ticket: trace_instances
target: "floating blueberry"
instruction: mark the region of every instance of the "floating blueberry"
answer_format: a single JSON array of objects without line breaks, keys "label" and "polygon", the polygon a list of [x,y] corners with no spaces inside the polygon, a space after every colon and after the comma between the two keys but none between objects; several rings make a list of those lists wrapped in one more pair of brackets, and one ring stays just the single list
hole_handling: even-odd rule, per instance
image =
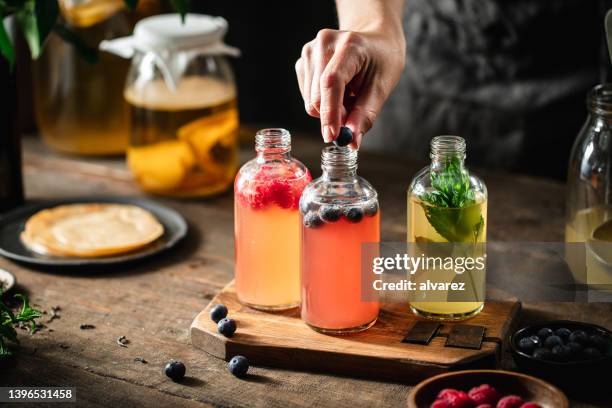
[{"label": "floating blueberry", "polygon": [[573,332],[572,332],[570,336],[569,337],[569,341],[571,342],[575,342],[579,343],[583,345],[587,344],[589,339],[587,333],[581,330],[577,330]]},{"label": "floating blueberry", "polygon": [[539,336],[542,341],[544,340],[548,337],[554,334],[553,330],[552,330],[549,328],[542,328],[537,332],[538,338]]},{"label": "floating blueberry", "polygon": [[346,209],[344,214],[347,220],[352,223],[356,223],[360,222],[363,218],[364,213],[362,209],[358,207],[351,207],[347,209]]},{"label": "floating blueberry", "polygon": [[164,374],[175,382],[180,382],[184,378],[186,371],[186,367],[182,362],[176,361],[168,362],[164,368]]},{"label": "floating blueberry", "polygon": [[556,345],[551,349],[552,356],[555,360],[560,361],[565,361],[569,360],[570,357],[572,353],[571,354],[571,350],[568,346],[562,345]]},{"label": "floating blueberry", "polygon": [[537,359],[546,360],[550,360],[552,356],[552,352],[549,349],[545,348],[539,348],[535,349],[532,356]]},{"label": "floating blueberry", "polygon": [[[530,337],[524,337],[519,340],[518,346],[520,350],[526,353],[530,354],[536,349],[538,344]],[[538,337],[538,341],[539,343],[539,339]]]},{"label": "floating blueberry", "polygon": [[227,337],[231,337],[235,333],[237,326],[235,320],[228,318],[222,318],[218,323],[218,332],[223,335]]},{"label": "floating blueberry", "polygon": [[377,201],[373,201],[365,206],[364,209],[364,214],[369,217],[373,217],[374,216],[378,213],[379,209],[379,205]]},{"label": "floating blueberry", "polygon": [[571,331],[568,329],[564,327],[562,327],[555,330],[555,334],[561,338],[562,340],[566,341],[568,340],[570,335],[571,335]]},{"label": "floating blueberry", "polygon": [[605,353],[609,347],[609,343],[606,339],[606,338],[601,335],[597,334],[595,334],[589,337],[589,345],[599,350],[600,352]]},{"label": "floating blueberry", "polygon": [[310,212],[306,214],[305,214],[303,218],[303,225],[308,228],[316,228],[322,225],[323,223],[317,212]]},{"label": "floating blueberry", "polygon": [[350,128],[344,126],[340,128],[340,132],[338,136],[333,142],[335,145],[341,147],[346,146],[352,142],[353,138],[353,134]]},{"label": "floating blueberry", "polygon": [[586,359],[597,359],[602,357],[602,355],[600,351],[595,348],[589,347],[590,348],[585,348],[582,353],[582,356]]},{"label": "floating blueberry", "polygon": [[236,377],[241,378],[245,376],[249,368],[249,363],[246,357],[239,355],[232,357],[227,366],[229,371]]},{"label": "floating blueberry", "polygon": [[576,356],[577,355],[583,350],[583,346],[579,343],[570,341],[570,342],[567,343],[567,346],[570,350],[572,354],[572,355]]},{"label": "floating blueberry", "polygon": [[560,336],[555,335],[554,335],[547,337],[544,341],[544,346],[550,349],[551,349],[555,346],[559,345],[563,345],[563,341]]},{"label": "floating blueberry", "polygon": [[342,214],[342,210],[339,206],[333,205],[322,205],[319,210],[319,215],[321,219],[325,222],[336,222],[341,218]]},{"label": "floating blueberry", "polygon": [[217,323],[222,319],[226,317],[228,313],[228,311],[227,307],[221,304],[216,304],[210,311],[210,318],[216,323]]}]

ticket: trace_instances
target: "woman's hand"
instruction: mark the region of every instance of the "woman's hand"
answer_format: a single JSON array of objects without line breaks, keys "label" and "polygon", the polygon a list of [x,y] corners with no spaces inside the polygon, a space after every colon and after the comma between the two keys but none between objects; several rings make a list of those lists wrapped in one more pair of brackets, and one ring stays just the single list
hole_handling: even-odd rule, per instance
[{"label": "woman's hand", "polygon": [[353,147],[359,147],[363,136],[373,125],[380,110],[399,79],[405,63],[405,42],[400,20],[399,29],[396,24],[386,27],[382,24],[377,25],[381,29],[369,28],[358,31],[348,31],[325,29],[320,31],[315,39],[303,47],[301,57],[295,65],[300,89],[308,115],[321,119],[321,131],[325,142],[329,143],[337,138],[341,125],[347,125],[354,133]]}]

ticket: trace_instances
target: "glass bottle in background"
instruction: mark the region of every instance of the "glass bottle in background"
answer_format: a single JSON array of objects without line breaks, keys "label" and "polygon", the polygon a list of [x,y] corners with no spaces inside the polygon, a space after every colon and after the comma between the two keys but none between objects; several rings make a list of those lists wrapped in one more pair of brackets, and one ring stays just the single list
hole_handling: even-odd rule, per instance
[{"label": "glass bottle in background", "polygon": [[264,129],[257,132],[255,143],[257,157],[245,164],[238,172],[235,182],[235,276],[237,296],[241,303],[261,310],[282,310],[298,306],[300,301],[300,248],[299,239],[300,233],[299,200],[303,190],[311,180],[310,172],[302,163],[290,156],[291,137],[289,132],[283,129]]},{"label": "glass bottle in background", "polygon": [[[597,85],[589,94],[587,98],[588,117],[577,137],[572,150],[569,163],[567,207],[565,238],[567,243],[578,242],[586,242],[587,267],[585,276],[584,265],[576,265],[577,260],[568,259],[575,277],[579,283],[595,283],[608,284],[612,283],[612,113],[612,84]],[[566,257],[571,252],[566,251]]]},{"label": "glass bottle in background", "polygon": [[[104,155],[124,153],[128,143],[129,129],[126,104],[123,98],[123,88],[130,63],[110,54],[100,53],[96,63],[87,62],[72,45],[66,43],[52,32],[42,54],[34,64],[34,96],[35,110],[38,126],[45,142],[54,149],[67,153],[83,155]],[[137,20],[161,12],[158,0],[141,0],[135,12],[126,11],[124,0],[59,0],[61,15],[69,27],[89,46],[97,50],[100,41],[130,34]]]},{"label": "glass bottle in background", "polygon": [[[413,256],[445,257],[470,257],[475,259],[483,256],[487,224],[487,191],[484,183],[477,177],[469,173],[464,164],[466,152],[466,145],[463,138],[455,136],[438,136],[431,140],[431,165],[420,171],[413,179],[408,191],[407,225],[409,248]],[[423,317],[442,320],[452,320],[468,318],[480,312],[484,306],[485,270],[467,270],[458,275],[455,270],[437,266],[432,262],[432,268],[421,268],[410,279],[418,284],[428,280],[437,283],[448,283],[460,281],[465,283],[465,292],[458,298],[455,294],[448,291],[424,291],[418,290],[411,293],[410,306],[414,313]]]},{"label": "glass bottle in background", "polygon": [[332,146],[324,149],[322,155],[322,176],[314,181],[305,189],[300,202],[302,233],[301,287],[302,293],[301,318],[312,328],[323,333],[338,334],[362,331],[375,324],[379,311],[379,303],[375,301],[365,301],[362,296],[362,274],[361,261],[362,243],[378,243],[380,239],[380,214],[376,190],[365,180],[357,175],[357,151],[349,148]]}]

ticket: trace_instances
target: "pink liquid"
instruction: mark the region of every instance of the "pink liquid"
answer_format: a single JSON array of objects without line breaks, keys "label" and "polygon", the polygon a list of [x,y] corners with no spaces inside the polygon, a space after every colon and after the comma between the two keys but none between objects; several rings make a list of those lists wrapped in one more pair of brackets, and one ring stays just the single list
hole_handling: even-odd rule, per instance
[{"label": "pink liquid", "polygon": [[306,323],[315,328],[333,332],[356,331],[367,328],[376,321],[379,311],[379,303],[362,301],[361,254],[361,244],[369,242],[380,242],[379,211],[374,217],[364,217],[359,223],[351,223],[343,218],[334,223],[324,224],[317,228],[302,228],[302,258],[301,281],[302,301],[301,316]]}]

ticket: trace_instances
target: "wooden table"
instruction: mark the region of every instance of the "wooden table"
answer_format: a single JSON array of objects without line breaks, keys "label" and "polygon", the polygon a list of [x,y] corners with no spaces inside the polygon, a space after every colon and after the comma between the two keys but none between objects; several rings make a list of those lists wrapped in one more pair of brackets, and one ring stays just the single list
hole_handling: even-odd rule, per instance
[{"label": "wooden table", "polygon": [[[190,233],[184,245],[161,258],[128,269],[116,268],[95,275],[40,272],[0,258],[0,266],[14,272],[19,282],[19,290],[27,292],[36,306],[47,311],[56,306],[61,307],[60,318],[47,323],[49,313],[41,321],[47,327],[32,336],[21,331],[22,347],[16,368],[0,371],[0,385],[77,386],[78,407],[111,406],[123,407],[138,406],[174,407],[217,406],[281,407],[298,406],[368,407],[378,406],[404,407],[410,386],[300,372],[252,367],[253,377],[240,381],[227,372],[226,363],[191,347],[188,330],[192,319],[233,276],[233,218],[232,195],[228,193],[212,199],[194,200],[155,199],[180,211],[190,223]],[[490,190],[488,240],[554,241],[563,239],[564,186],[559,183],[521,176],[480,170]],[[25,139],[25,185],[28,199],[57,198],[106,194],[113,195],[141,195],[120,159],[88,160],[63,157],[50,152],[35,139]],[[401,158],[362,153],[359,172],[375,186],[381,197],[383,241],[405,240],[406,189],[412,177],[422,164]],[[525,321],[548,318],[573,318],[612,327],[612,304],[526,304],[522,316]],[[294,138],[293,152],[318,175],[321,142],[299,135]],[[173,358],[186,363],[188,379],[182,384],[175,384],[162,375],[162,366]],[[130,342],[127,348],[119,347],[115,339],[125,335]],[[252,155],[252,145],[243,148],[243,161]],[[80,330],[81,323],[95,325],[94,330]],[[148,363],[134,361],[138,357],[144,358]]]}]

